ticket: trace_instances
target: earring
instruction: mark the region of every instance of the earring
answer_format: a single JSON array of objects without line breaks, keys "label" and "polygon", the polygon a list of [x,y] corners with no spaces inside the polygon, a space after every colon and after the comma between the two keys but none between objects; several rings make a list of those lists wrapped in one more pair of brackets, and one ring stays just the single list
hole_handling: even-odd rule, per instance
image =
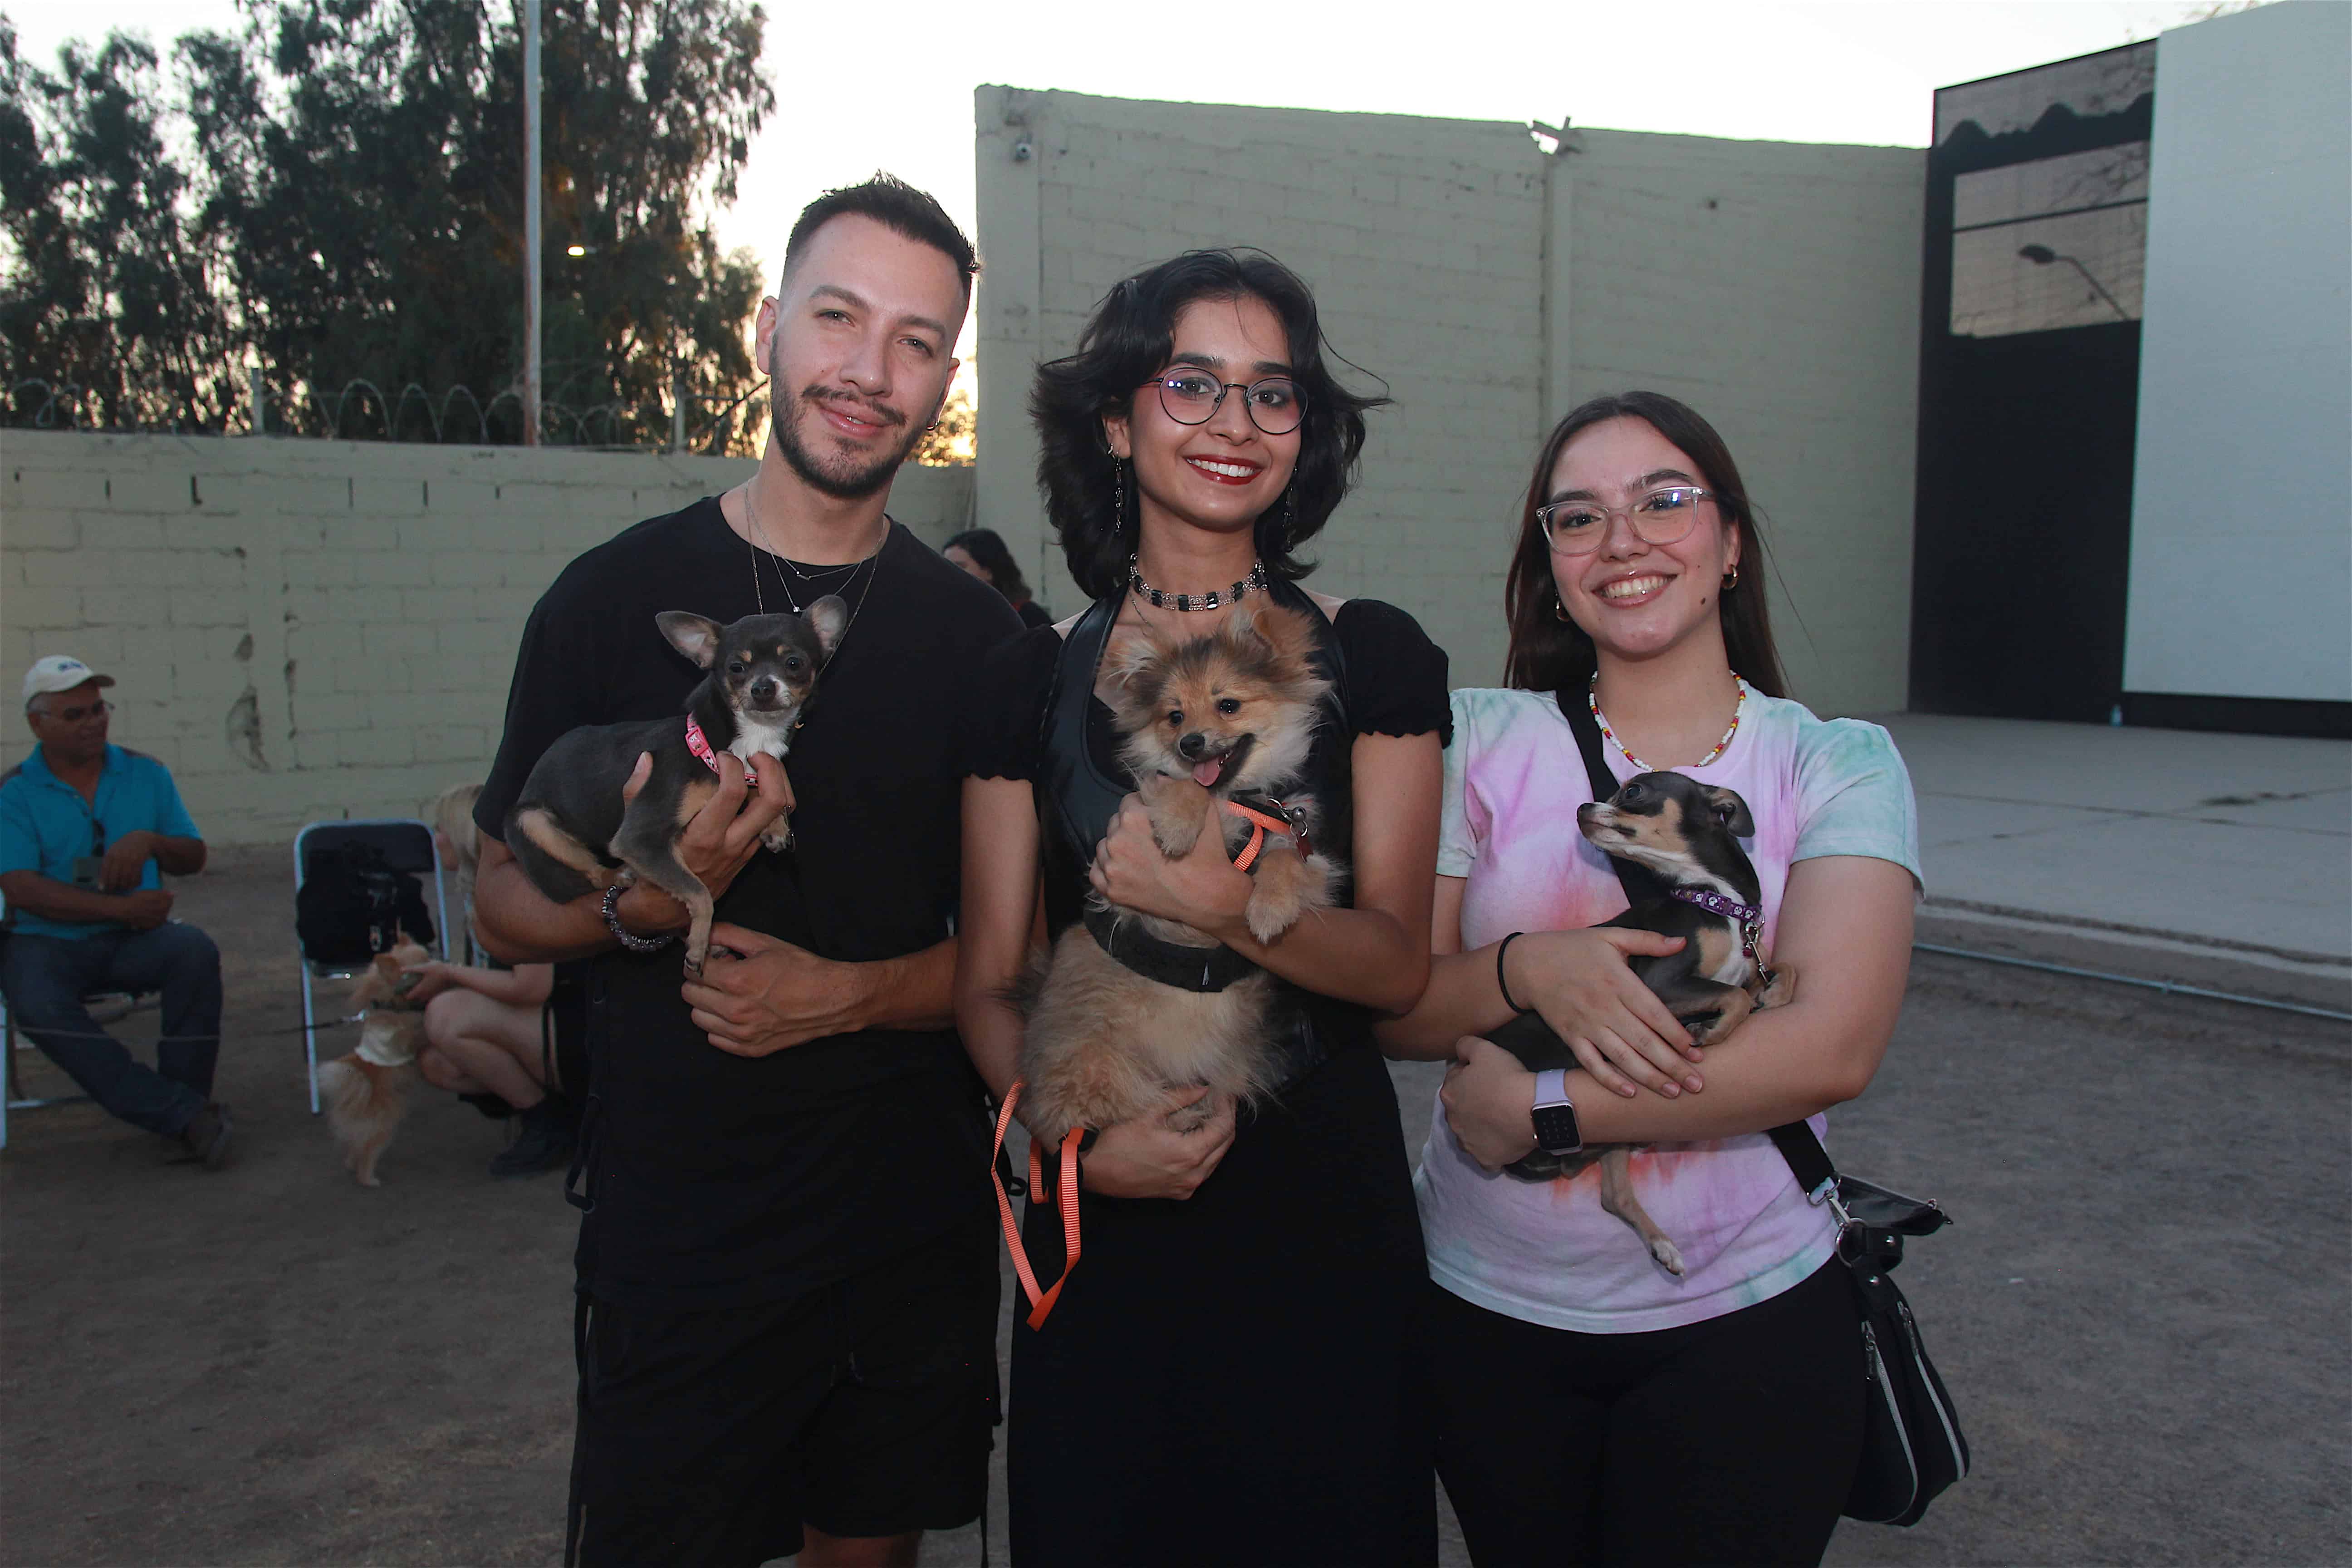
[{"label": "earring", "polygon": [[1286,551],[1296,538],[1298,517],[1298,507],[1296,490],[1296,471],[1286,491],[1286,506],[1281,527],[1280,538],[1282,548]]},{"label": "earring", "polygon": [[1723,591],[1727,592],[1736,587],[1739,580],[1739,572],[1738,563],[1735,561],[1722,583]]},{"label": "earring", "polygon": [[1114,502],[1113,514],[1115,533],[1123,531],[1125,527],[1124,482],[1125,463],[1114,452],[1113,457],[1114,479]]},{"label": "earring", "polygon": [[1555,596],[1554,614],[1556,619],[1562,622],[1567,622],[1570,619],[1565,613],[1564,603],[1556,593]]}]

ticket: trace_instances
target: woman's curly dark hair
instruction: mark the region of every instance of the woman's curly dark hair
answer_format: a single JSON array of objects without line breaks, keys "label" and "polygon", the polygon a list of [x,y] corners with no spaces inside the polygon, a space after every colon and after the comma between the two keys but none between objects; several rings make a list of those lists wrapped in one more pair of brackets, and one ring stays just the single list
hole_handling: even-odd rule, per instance
[{"label": "woman's curly dark hair", "polygon": [[1305,395],[1305,413],[1291,500],[1269,508],[1255,524],[1257,551],[1269,574],[1296,580],[1313,569],[1292,553],[1322,528],[1349,489],[1366,437],[1365,412],[1390,400],[1351,393],[1333,376],[1314,298],[1302,279],[1269,254],[1248,248],[1189,251],[1120,281],[1107,295],[1081,335],[1076,353],[1039,366],[1029,406],[1042,443],[1037,477],[1072,578],[1089,597],[1101,598],[1122,586],[1139,521],[1137,487],[1128,483],[1125,516],[1113,518],[1114,463],[1101,426],[1105,415],[1127,415],[1138,390],[1169,364],[1176,318],[1195,301],[1256,298],[1270,308],[1286,331],[1292,377]]}]

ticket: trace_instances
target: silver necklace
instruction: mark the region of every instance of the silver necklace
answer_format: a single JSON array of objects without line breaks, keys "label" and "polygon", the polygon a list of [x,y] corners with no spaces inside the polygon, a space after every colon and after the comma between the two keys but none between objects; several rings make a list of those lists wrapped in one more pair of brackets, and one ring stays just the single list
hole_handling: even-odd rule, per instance
[{"label": "silver necklace", "polygon": [[[763,551],[774,562],[792,563],[776,551],[753,502],[749,482],[742,492],[747,523],[746,542],[751,553],[756,613],[766,614],[758,562]],[[888,542],[890,521],[885,512],[883,538],[869,555],[847,566],[852,575],[840,584],[845,591],[849,586],[857,567],[870,567],[864,586],[826,662],[828,666],[843,648],[877,577],[879,557]],[[775,572],[788,604],[795,615],[805,613],[793,594],[781,566]],[[801,719],[795,721],[795,731],[805,723],[805,709]],[[750,535],[756,531],[759,538],[755,542]]]},{"label": "silver necklace", "polygon": [[1140,575],[1138,553],[1130,553],[1129,564],[1131,591],[1156,608],[1171,608],[1181,612],[1213,610],[1224,605],[1240,602],[1250,591],[1265,591],[1266,581],[1263,561],[1255,561],[1249,573],[1231,585],[1229,590],[1213,590],[1203,595],[1169,593],[1150,585]]}]

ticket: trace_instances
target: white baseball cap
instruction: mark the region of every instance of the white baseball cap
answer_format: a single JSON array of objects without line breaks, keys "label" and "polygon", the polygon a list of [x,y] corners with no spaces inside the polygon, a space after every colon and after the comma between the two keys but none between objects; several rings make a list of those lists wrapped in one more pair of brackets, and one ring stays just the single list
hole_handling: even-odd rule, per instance
[{"label": "white baseball cap", "polygon": [[94,672],[85,663],[72,657],[53,655],[37,658],[26,673],[23,685],[24,704],[28,710],[33,700],[39,695],[69,690],[92,681],[100,687],[110,687],[116,684],[114,678]]}]

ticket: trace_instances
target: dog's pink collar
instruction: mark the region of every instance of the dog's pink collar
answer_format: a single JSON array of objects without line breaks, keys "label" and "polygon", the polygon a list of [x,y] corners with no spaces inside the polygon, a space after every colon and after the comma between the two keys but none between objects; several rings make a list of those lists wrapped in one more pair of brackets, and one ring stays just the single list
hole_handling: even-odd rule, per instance
[{"label": "dog's pink collar", "polygon": [[[696,719],[688,714],[685,735],[690,752],[715,773],[720,773],[717,754]],[[747,787],[757,788],[756,772],[747,764],[744,770],[744,782]]]}]

